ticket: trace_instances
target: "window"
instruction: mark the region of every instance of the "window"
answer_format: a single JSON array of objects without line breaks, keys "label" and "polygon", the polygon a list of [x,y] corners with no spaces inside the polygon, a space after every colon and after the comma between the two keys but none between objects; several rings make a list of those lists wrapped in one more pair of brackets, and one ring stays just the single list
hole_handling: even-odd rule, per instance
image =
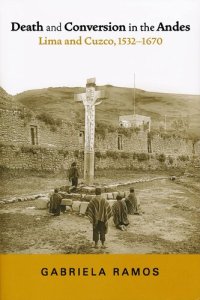
[{"label": "window", "polygon": [[82,145],[84,145],[84,131],[80,131],[79,134],[79,143]]},{"label": "window", "polygon": [[123,146],[122,143],[123,145],[122,141],[123,143],[122,139],[122,135],[118,135],[118,150],[122,150],[123,148]]},{"label": "window", "polygon": [[31,137],[31,144],[33,145],[37,145],[38,143],[38,131],[37,126],[32,126],[30,127]]}]

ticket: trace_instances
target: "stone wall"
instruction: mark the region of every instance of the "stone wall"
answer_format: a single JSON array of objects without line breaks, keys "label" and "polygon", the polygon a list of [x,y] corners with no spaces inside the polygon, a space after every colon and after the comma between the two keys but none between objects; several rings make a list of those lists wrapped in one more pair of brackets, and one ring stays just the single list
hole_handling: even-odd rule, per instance
[{"label": "stone wall", "polygon": [[83,155],[75,150],[73,151],[69,151],[61,149],[49,148],[44,148],[36,146],[24,146],[0,145],[0,166],[4,168],[14,169],[35,170],[51,171],[56,172],[63,170],[68,170],[70,167],[72,162],[78,161],[79,167],[82,172],[83,168]]},{"label": "stone wall", "polygon": [[17,143],[25,144],[30,143],[30,141],[24,121],[22,117],[22,113],[20,111],[16,110],[17,111],[10,110],[6,110],[0,109],[0,131],[1,133],[0,138],[0,142],[4,143],[13,144],[19,144]]},{"label": "stone wall", "polygon": [[[30,113],[19,110],[6,110],[0,109],[0,142],[2,143],[18,145],[25,144],[32,145],[31,128],[33,127],[37,129],[37,145],[44,147],[51,147],[64,148],[70,150],[83,150],[84,146],[84,135],[79,124],[75,125],[69,122],[68,123],[63,121],[57,126],[53,126],[46,124]],[[147,136],[147,131],[131,132],[128,134],[120,134],[116,131],[111,132],[107,132],[104,135],[96,134],[95,141],[95,148],[97,151],[118,150],[128,152],[137,152],[148,153]],[[194,155],[194,150],[199,154],[200,152],[200,147],[198,144],[194,148],[191,140],[171,136],[169,137],[163,136],[156,134],[151,139],[151,143],[152,153],[164,153],[167,155]]]},{"label": "stone wall", "polygon": [[43,147],[62,147],[71,150],[76,149],[83,148],[83,144],[79,137],[79,130],[71,123],[62,122],[59,126],[54,126],[48,125],[43,122],[39,120],[34,116],[29,113],[25,113],[19,110],[14,111],[12,110],[4,110],[0,109],[0,131],[1,133],[0,138],[0,142],[2,143],[18,145],[32,145],[31,128],[33,128],[38,132],[35,132],[36,138],[36,144],[37,144]]},{"label": "stone wall", "polygon": [[[133,133],[127,136],[123,134],[118,134],[117,130],[114,132],[108,132],[104,137],[100,134],[96,134],[95,143],[95,147],[96,151],[102,151],[106,152],[108,150],[117,151],[119,150],[127,152],[147,152],[147,132],[145,132]],[[121,140],[121,149],[119,149],[119,143],[118,139],[120,138]]]},{"label": "stone wall", "polygon": [[[76,151],[78,150],[70,151],[61,149],[49,148],[44,148],[36,146],[15,146],[9,145],[11,146],[0,145],[0,164],[1,168],[33,170],[39,170],[57,172],[68,170],[73,161],[77,161],[81,174],[83,174],[84,156],[82,151]],[[157,155],[141,155],[141,153],[135,154],[122,152],[110,151],[109,155],[104,153],[101,157],[95,155],[95,169],[136,169],[151,170],[171,168],[179,167],[184,168],[190,163],[189,158],[180,156],[173,158],[170,156],[165,157]]]},{"label": "stone wall", "polygon": [[162,136],[157,134],[152,137],[151,141],[152,153],[163,153],[166,155],[171,155],[175,156],[182,155],[189,155],[189,156],[193,155],[193,144],[191,140],[177,137],[173,136],[168,137]]},{"label": "stone wall", "polygon": [[[61,122],[58,126],[52,126],[45,123],[29,113],[22,110],[8,110],[0,109],[0,149],[1,153],[0,160],[0,165],[4,167],[11,168],[43,170],[49,170],[56,171],[68,169],[71,163],[75,160],[79,163],[80,168],[83,169],[84,134],[80,125],[65,122]],[[95,169],[108,168],[112,168],[116,169],[123,168],[134,168],[153,169],[163,167],[174,167],[188,164],[188,159],[193,157],[193,155],[200,155],[200,141],[193,145],[191,140],[180,138],[173,136],[169,137],[156,134],[151,139],[151,143],[152,155],[148,155],[148,142],[147,131],[132,132],[125,132],[121,131],[120,134],[116,130],[105,134],[97,133],[95,137],[95,149],[96,153],[95,160]],[[31,128],[37,129],[37,141],[36,145],[32,145]],[[162,161],[163,157],[159,157],[162,153],[166,161]]]},{"label": "stone wall", "polygon": [[141,158],[140,154],[136,155],[130,155],[125,157],[121,153],[122,157],[116,158],[108,157],[96,158],[95,161],[95,169],[114,169],[118,170],[119,169],[140,170],[158,170],[178,168],[185,168],[192,163],[190,161],[188,158],[183,159],[183,157],[181,156],[174,157],[174,158],[170,156],[166,156],[164,161],[160,159],[160,155],[147,155],[146,158],[141,160]]}]

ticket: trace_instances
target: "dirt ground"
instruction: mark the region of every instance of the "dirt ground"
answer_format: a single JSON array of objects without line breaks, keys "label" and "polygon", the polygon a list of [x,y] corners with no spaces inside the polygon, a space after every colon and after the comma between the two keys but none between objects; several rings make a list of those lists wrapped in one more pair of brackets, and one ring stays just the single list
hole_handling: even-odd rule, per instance
[{"label": "dirt ground", "polygon": [[[149,182],[135,184],[136,195],[140,201],[141,207],[144,213],[140,215],[129,216],[130,224],[126,232],[118,230],[114,226],[112,219],[109,222],[109,229],[106,239],[106,249],[94,249],[92,243],[92,227],[87,218],[71,212],[64,213],[57,217],[51,216],[47,210],[39,210],[35,208],[34,201],[30,201],[6,204],[0,205],[0,226],[1,230],[0,243],[0,253],[61,253],[65,254],[72,253],[111,253],[115,254],[128,253],[200,253],[200,200],[199,191],[166,179]],[[120,189],[127,190],[127,187]]]}]

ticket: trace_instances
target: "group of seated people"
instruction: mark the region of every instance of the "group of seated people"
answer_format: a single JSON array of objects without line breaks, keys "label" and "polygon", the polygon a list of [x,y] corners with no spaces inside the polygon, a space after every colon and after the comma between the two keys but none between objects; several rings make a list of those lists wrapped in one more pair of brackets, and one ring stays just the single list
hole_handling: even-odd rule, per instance
[{"label": "group of seated people", "polygon": [[[117,228],[121,230],[126,230],[126,227],[129,225],[128,214],[132,215],[135,214],[140,214],[139,209],[139,205],[137,199],[135,195],[134,188],[132,187],[129,194],[126,198],[122,198],[122,197],[119,192],[119,194],[116,198],[117,201],[113,204],[112,209],[113,220],[116,227]],[[51,197],[50,202],[50,212],[57,216],[60,215],[62,197],[59,194],[59,190],[55,189],[54,193]]]},{"label": "group of seated people", "polygon": [[[100,238],[102,245],[104,249],[105,235],[108,230],[108,221],[111,216],[113,216],[113,220],[116,227],[117,228],[123,231],[127,229],[125,228],[129,225],[128,214],[140,214],[140,209],[138,201],[135,195],[134,188],[132,187],[128,196],[123,199],[119,193],[116,198],[117,201],[113,204],[112,209],[109,203],[109,201],[102,197],[101,192],[101,188],[96,188],[95,191],[96,196],[89,202],[85,213],[88,218],[92,224],[93,228],[93,240],[95,243],[95,248],[98,248],[98,242]],[[50,203],[49,212],[55,216],[59,216],[61,211],[61,205],[62,197],[59,193],[59,189],[55,189],[53,194],[50,198]]]}]

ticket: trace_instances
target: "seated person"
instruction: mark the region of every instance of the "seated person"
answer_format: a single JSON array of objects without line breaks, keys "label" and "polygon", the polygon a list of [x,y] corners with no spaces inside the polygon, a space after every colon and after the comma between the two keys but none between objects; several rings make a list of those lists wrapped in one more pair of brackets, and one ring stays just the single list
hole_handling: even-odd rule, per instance
[{"label": "seated person", "polygon": [[113,216],[113,220],[116,227],[117,228],[123,231],[126,230],[126,225],[127,227],[129,223],[127,215],[127,207],[125,202],[120,195],[117,195],[116,200],[117,198],[117,202],[114,203],[112,207]]},{"label": "seated person", "polygon": [[135,192],[133,187],[131,187],[130,190],[130,194],[125,198],[125,202],[127,207],[128,213],[129,214],[133,215],[134,214],[140,214],[140,206],[136,197]]},{"label": "seated person", "polygon": [[53,194],[50,198],[50,203],[49,212],[53,214],[54,216],[58,216],[60,215],[61,207],[62,196],[58,193],[59,191],[56,187]]}]

